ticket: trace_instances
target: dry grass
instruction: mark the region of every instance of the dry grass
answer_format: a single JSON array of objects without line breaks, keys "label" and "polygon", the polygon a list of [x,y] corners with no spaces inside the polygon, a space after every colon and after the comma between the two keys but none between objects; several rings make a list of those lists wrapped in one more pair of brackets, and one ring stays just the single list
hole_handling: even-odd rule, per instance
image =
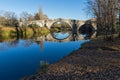
[{"label": "dry grass", "polygon": [[24,38],[30,38],[34,35],[32,34],[43,35],[48,35],[46,34],[50,33],[49,29],[45,28],[35,27],[36,28],[24,27],[19,27],[18,30],[19,31],[17,32],[15,27],[5,26],[1,26],[0,24],[0,37],[4,39],[8,39],[12,36],[17,36],[17,33],[19,33],[19,36],[23,35],[21,36]]},{"label": "dry grass", "polygon": [[0,37],[3,38],[9,38],[11,36],[15,36],[16,34],[16,29],[12,27],[0,27]]},{"label": "dry grass", "polygon": [[15,28],[14,27],[6,26],[0,26],[0,30],[5,31],[11,31],[9,30],[15,31]]}]

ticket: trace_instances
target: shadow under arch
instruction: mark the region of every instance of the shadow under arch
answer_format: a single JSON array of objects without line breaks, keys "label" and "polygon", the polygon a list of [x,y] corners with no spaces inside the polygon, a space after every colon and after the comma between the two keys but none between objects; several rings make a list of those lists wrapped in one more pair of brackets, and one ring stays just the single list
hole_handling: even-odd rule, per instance
[{"label": "shadow under arch", "polygon": [[84,37],[86,39],[87,38],[88,39],[89,38],[90,39],[95,32],[95,29],[92,24],[85,24],[87,23],[83,24],[84,25],[80,26],[78,30],[79,34],[80,35]]}]

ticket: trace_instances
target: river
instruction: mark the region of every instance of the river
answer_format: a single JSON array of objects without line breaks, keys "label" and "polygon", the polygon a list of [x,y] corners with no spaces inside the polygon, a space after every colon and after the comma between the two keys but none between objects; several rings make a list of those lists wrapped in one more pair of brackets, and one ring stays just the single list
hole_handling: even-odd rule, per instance
[{"label": "river", "polygon": [[46,62],[50,64],[52,64],[58,61],[64,57],[68,55],[73,51],[76,50],[81,47],[82,44],[89,41],[90,40],[84,40],[81,36],[75,35],[75,36],[68,32],[69,33],[57,33],[49,34],[45,36],[41,36],[33,37],[29,39],[13,39],[5,41],[4,40],[0,42],[0,80],[18,80],[26,76],[28,76],[34,74],[38,71],[39,71],[40,67],[40,63],[42,62]]}]

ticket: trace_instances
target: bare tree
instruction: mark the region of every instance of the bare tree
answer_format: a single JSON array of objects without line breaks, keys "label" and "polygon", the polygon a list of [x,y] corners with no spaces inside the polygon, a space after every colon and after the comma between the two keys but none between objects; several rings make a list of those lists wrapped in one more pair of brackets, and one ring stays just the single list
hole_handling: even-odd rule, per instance
[{"label": "bare tree", "polygon": [[34,17],[35,20],[40,20],[39,17],[38,13],[36,13]]},{"label": "bare tree", "polygon": [[31,14],[29,14],[28,19],[28,21],[30,21],[34,20],[34,16]]},{"label": "bare tree", "polygon": [[7,23],[7,19],[5,17],[1,16],[0,17],[0,25],[6,25]]},{"label": "bare tree", "polygon": [[14,12],[6,11],[1,11],[0,22],[2,25],[14,26],[17,20],[18,22],[17,17],[17,16]]},{"label": "bare tree", "polygon": [[44,19],[43,18],[43,14],[42,7],[40,7],[39,10],[38,15],[40,20]]},{"label": "bare tree", "polygon": [[28,21],[29,14],[26,12],[22,12],[20,15],[20,17],[22,20],[23,21]]},{"label": "bare tree", "polygon": [[26,13],[25,11],[21,13],[20,16],[20,20],[22,23],[23,24],[25,25],[23,26],[27,26],[27,22],[30,21],[34,20],[33,19],[33,16],[27,12]]},{"label": "bare tree", "polygon": [[116,2],[117,6],[116,4],[116,10],[118,15],[117,18],[117,22],[116,22],[119,29],[119,31],[118,29],[119,33],[118,37],[120,38],[120,0],[118,0],[117,4]]},{"label": "bare tree", "polygon": [[89,9],[93,14],[97,20],[98,34],[104,34],[106,39],[107,38],[109,34],[111,38],[112,36],[113,38],[114,31],[115,33],[115,29],[116,25],[115,27],[116,21],[116,13],[117,15],[115,8],[117,4],[115,3],[118,3],[118,0],[88,0],[88,5]]},{"label": "bare tree", "polygon": [[43,7],[40,7],[38,13],[34,14],[36,15],[34,16],[35,20],[44,20],[48,19],[48,16],[43,13],[42,8]]}]

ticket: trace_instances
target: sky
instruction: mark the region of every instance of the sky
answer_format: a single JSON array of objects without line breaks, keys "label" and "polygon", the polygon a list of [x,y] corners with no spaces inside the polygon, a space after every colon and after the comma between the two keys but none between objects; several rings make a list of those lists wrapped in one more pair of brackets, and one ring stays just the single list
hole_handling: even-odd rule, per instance
[{"label": "sky", "polygon": [[72,19],[85,20],[89,19],[90,16],[88,16],[85,9],[86,9],[86,0],[0,0],[0,11],[10,11],[14,12],[18,15],[19,15],[24,11],[25,11],[31,14],[34,14],[39,11],[37,10],[41,7],[42,7],[43,13],[47,15],[50,19],[63,18],[68,19]]}]

